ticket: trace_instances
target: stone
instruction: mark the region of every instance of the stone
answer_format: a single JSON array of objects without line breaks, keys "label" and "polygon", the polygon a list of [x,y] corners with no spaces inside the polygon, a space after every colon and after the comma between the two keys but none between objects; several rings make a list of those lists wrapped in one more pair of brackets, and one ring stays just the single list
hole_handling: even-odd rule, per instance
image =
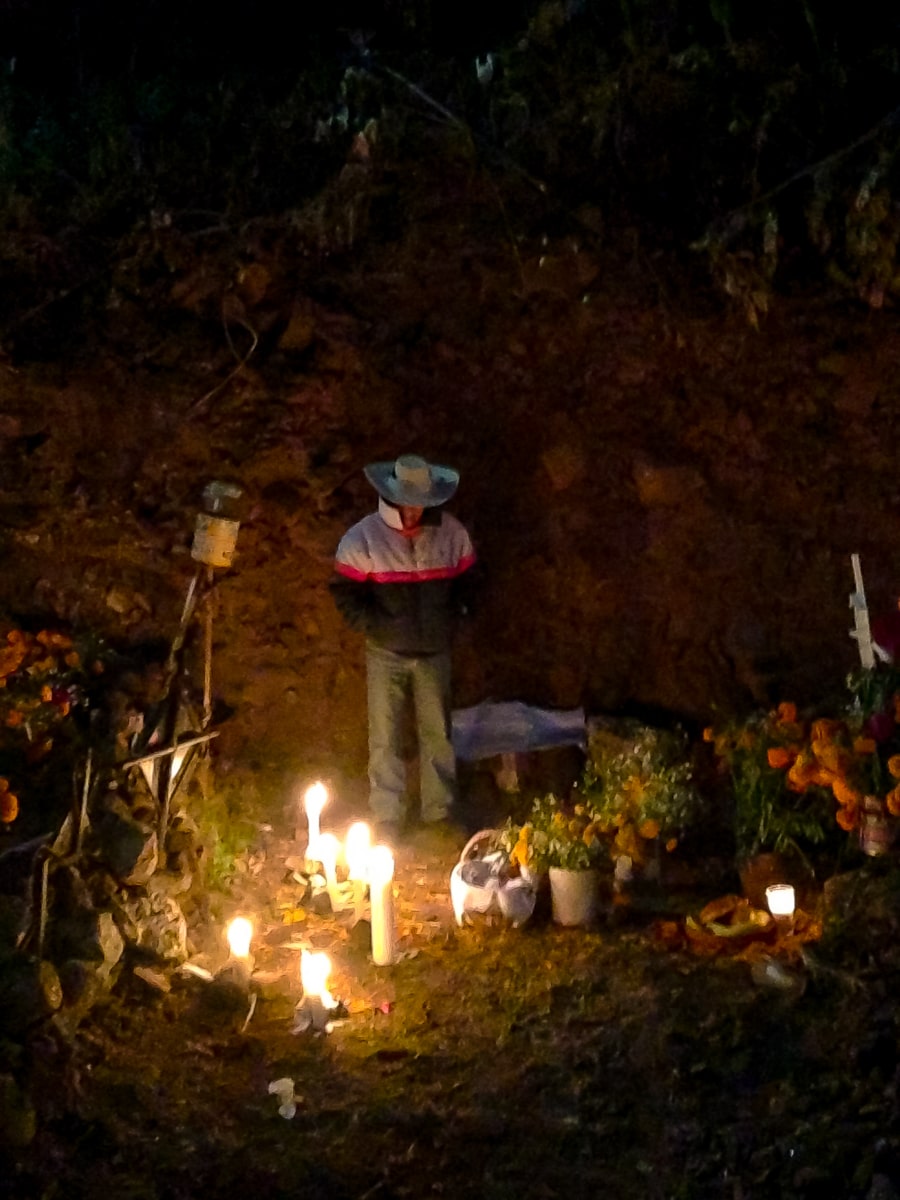
[{"label": "stone", "polygon": [[94,835],[98,854],[116,877],[123,883],[130,886],[137,886],[147,883],[157,868],[159,859],[157,835],[154,830],[136,821],[118,810],[105,812],[96,826]]},{"label": "stone", "polygon": [[163,888],[154,887],[142,895],[131,896],[123,899],[122,906],[127,915],[130,943],[161,960],[183,961],[188,957],[187,940],[187,922],[179,903]]},{"label": "stone", "polygon": [[3,1072],[0,1076],[0,1146],[10,1149],[20,1149],[28,1146],[35,1137],[37,1125],[35,1111],[29,1099],[19,1086],[13,1076]]},{"label": "stone", "polygon": [[558,492],[567,490],[582,478],[586,470],[586,464],[583,452],[579,447],[569,443],[559,443],[546,450],[541,457],[542,464],[549,477],[553,491]]},{"label": "stone", "polygon": [[644,508],[677,507],[694,494],[703,489],[704,485],[702,477],[694,469],[674,466],[658,466],[643,462],[636,462],[633,467],[632,476],[637,489],[639,501]]},{"label": "stone", "polygon": [[112,982],[110,973],[98,967],[96,963],[70,958],[60,965],[59,972],[65,1007],[66,1023],[74,1028],[107,992]]},{"label": "stone", "polygon": [[63,1003],[63,993],[58,973],[50,961],[20,958],[7,961],[0,972],[0,1011],[3,1015],[4,1032],[8,1035],[20,1033],[56,1012]]},{"label": "stone", "polygon": [[99,971],[107,977],[122,957],[125,943],[112,912],[80,907],[54,919],[52,926],[53,945],[57,953],[69,958],[96,965]]}]

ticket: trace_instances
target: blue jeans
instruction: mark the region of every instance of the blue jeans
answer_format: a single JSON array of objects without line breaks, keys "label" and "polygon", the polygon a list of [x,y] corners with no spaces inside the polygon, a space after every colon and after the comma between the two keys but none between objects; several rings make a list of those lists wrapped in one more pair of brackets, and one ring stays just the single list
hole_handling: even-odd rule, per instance
[{"label": "blue jeans", "polygon": [[456,767],[451,738],[451,661],[449,652],[415,657],[400,655],[368,643],[366,650],[368,706],[370,808],[377,822],[398,822],[402,820],[406,777],[403,749],[404,723],[411,703],[419,757],[421,816],[426,823],[447,817],[455,799]]}]

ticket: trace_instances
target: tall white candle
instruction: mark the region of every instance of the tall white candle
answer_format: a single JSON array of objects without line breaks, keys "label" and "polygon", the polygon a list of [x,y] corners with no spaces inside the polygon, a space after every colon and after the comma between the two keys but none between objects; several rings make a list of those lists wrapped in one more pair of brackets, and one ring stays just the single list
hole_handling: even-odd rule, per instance
[{"label": "tall white candle", "polygon": [[306,857],[308,861],[319,861],[318,854],[318,844],[320,837],[320,818],[322,810],[328,799],[328,793],[324,783],[316,782],[307,788],[304,795],[304,807],[307,819],[308,835]]},{"label": "tall white candle", "polygon": [[375,965],[391,965],[396,959],[396,943],[397,939],[393,892],[394,858],[388,846],[375,846],[370,852],[368,862],[371,916],[372,957]]},{"label": "tall white candle", "polygon": [[363,918],[368,862],[371,846],[371,828],[364,822],[356,822],[348,829],[345,845],[345,857],[352,889],[355,924]]},{"label": "tall white candle", "polygon": [[326,881],[326,887],[334,909],[340,907],[340,898],[338,893],[336,869],[337,860],[340,849],[340,843],[337,837],[332,833],[319,834],[317,858],[322,865]]}]

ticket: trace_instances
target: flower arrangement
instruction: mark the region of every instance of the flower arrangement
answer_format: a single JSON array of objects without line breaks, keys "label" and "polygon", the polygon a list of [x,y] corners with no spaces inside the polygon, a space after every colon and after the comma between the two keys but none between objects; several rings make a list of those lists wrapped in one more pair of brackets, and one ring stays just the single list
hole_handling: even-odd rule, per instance
[{"label": "flower arrangement", "polygon": [[528,818],[523,824],[509,819],[500,834],[500,845],[506,851],[513,866],[541,872],[553,867],[571,870],[580,870],[594,868],[606,854],[606,846],[600,836],[600,829],[588,805],[559,799],[552,792],[534,799]]},{"label": "flower arrangement", "polygon": [[[19,786],[13,789],[12,776],[39,763],[49,756],[64,725],[75,709],[87,702],[89,675],[102,673],[104,667],[95,647],[77,647],[68,634],[52,630],[43,630],[35,634],[14,627],[0,637],[0,745],[4,774],[0,778],[0,824],[10,826],[20,815]],[[83,666],[86,650],[90,669]]]},{"label": "flower arrangement", "polygon": [[808,740],[809,724],[800,721],[795,703],[785,702],[770,711],[753,713],[749,717],[729,723],[718,729],[710,727],[704,730],[704,740],[712,744],[721,769],[728,774],[734,798],[734,833],[738,859],[748,859],[762,852],[794,852],[806,859],[809,847],[823,843],[832,818],[832,804],[827,793],[828,777],[822,769],[813,769],[801,749]]},{"label": "flower arrangement", "polygon": [[661,730],[631,721],[621,733],[599,728],[592,734],[589,744],[589,757],[579,789],[601,835],[607,841],[612,859],[628,858],[635,867],[645,864],[651,848],[663,844],[669,853],[674,850],[685,830],[701,816],[703,801],[694,783],[686,736],[679,730]]},{"label": "flower arrangement", "polygon": [[679,731],[663,731],[634,722],[622,724],[620,733],[600,728],[590,737],[588,758],[582,776],[566,801],[551,793],[535,800],[527,820],[521,824],[509,820],[500,838],[513,864],[541,871],[551,866],[572,869],[590,868],[605,860],[627,858],[632,866],[645,865],[651,850],[663,839],[667,850],[674,850],[684,830],[701,815],[702,799],[692,780],[692,766],[687,756],[687,738]]},{"label": "flower arrangement", "polygon": [[814,788],[828,789],[836,802],[835,820],[842,830],[852,832],[861,828],[866,810],[885,811],[893,817],[900,817],[900,673],[892,667],[883,666],[848,675],[849,701],[835,717],[822,717],[810,722],[799,737],[770,760],[775,767],[786,773],[787,787],[802,796]]}]

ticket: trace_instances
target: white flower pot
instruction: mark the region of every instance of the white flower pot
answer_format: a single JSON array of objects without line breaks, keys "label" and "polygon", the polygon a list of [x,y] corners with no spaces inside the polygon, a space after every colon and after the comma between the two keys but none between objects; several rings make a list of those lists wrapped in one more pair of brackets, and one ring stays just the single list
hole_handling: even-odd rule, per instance
[{"label": "white flower pot", "polygon": [[564,926],[585,926],[596,922],[600,912],[600,874],[594,869],[573,870],[551,867],[549,873],[553,921]]}]

